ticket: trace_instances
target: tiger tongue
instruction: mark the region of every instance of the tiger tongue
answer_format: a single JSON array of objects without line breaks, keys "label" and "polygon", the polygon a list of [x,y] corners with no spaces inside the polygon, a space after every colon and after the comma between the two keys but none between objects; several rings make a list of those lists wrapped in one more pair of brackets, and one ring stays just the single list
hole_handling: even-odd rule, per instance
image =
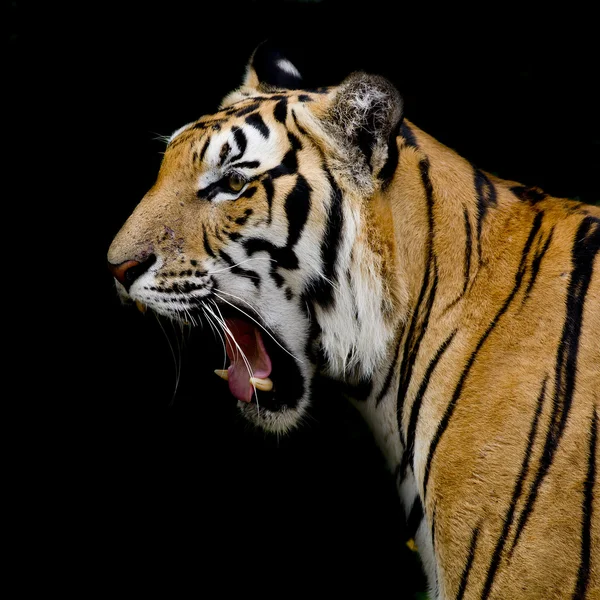
[{"label": "tiger tongue", "polygon": [[[265,348],[259,329],[249,322],[241,319],[232,318],[225,321],[235,341],[235,344],[228,335],[226,341],[226,351],[231,364],[228,369],[228,383],[232,395],[242,401],[249,403],[255,390],[249,381],[250,377],[265,378],[269,377],[272,367],[270,358]],[[247,361],[247,366],[244,355]]]}]

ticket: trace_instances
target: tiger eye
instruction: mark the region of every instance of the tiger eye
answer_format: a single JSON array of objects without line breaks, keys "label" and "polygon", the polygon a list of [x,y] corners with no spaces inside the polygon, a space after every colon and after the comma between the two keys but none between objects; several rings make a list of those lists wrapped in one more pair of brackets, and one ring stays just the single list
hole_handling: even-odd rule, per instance
[{"label": "tiger eye", "polygon": [[244,178],[234,173],[229,175],[227,180],[229,188],[233,191],[236,192],[240,191],[244,186],[246,182]]}]

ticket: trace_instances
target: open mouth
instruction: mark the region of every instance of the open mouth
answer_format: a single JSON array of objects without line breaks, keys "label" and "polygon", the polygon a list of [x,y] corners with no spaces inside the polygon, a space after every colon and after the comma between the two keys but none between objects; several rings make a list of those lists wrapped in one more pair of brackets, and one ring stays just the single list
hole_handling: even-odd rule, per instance
[{"label": "open mouth", "polygon": [[[225,348],[229,363],[226,369],[218,369],[214,371],[218,376],[227,381],[231,395],[247,406],[253,404],[262,411],[264,409],[274,412],[295,408],[306,391],[306,384],[297,360],[276,333],[264,325],[258,314],[248,315],[248,308],[244,307],[244,314],[240,314],[232,304],[224,305],[219,303],[219,327],[225,340]],[[135,301],[137,308],[144,313],[148,308],[141,301]],[[204,312],[203,319],[208,318]],[[193,315],[188,311],[188,317]]]},{"label": "open mouth", "polygon": [[226,352],[230,364],[226,370],[215,370],[216,374],[227,381],[232,395],[242,402],[250,402],[257,391],[272,392],[274,388],[273,380],[269,377],[272,370],[272,361],[265,347],[260,330],[249,321],[239,318],[228,318],[224,320],[227,327],[226,344]]},{"label": "open mouth", "polygon": [[229,365],[226,370],[215,370],[216,374],[227,381],[231,394],[241,402],[257,404],[261,409],[276,411],[295,407],[305,391],[304,379],[301,373],[296,360],[285,346],[272,332],[243,316],[233,315],[229,311],[224,313],[224,320],[228,330],[226,337],[226,349]]}]

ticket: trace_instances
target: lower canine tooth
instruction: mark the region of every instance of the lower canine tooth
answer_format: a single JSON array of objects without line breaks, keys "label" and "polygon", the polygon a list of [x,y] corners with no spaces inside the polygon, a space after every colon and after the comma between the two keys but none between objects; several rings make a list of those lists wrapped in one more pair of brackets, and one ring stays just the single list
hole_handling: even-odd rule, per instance
[{"label": "lower canine tooth", "polygon": [[262,391],[271,391],[273,388],[273,384],[272,380],[268,378],[264,379],[252,377],[249,381],[251,385]]},{"label": "lower canine tooth", "polygon": [[220,370],[218,369],[213,372],[219,377],[227,381],[228,379],[228,371],[226,370]]},{"label": "lower canine tooth", "polygon": [[145,304],[138,300],[137,301],[136,299],[135,304],[138,309],[142,314],[146,313],[147,309],[147,307]]}]

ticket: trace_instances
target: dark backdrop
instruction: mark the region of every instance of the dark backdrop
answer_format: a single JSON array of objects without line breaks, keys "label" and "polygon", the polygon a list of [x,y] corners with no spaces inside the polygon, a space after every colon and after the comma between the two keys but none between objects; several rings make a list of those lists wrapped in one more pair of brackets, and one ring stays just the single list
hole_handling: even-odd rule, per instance
[{"label": "dark backdrop", "polygon": [[[219,346],[209,339],[181,333],[118,303],[105,263],[106,251],[114,234],[154,180],[164,144],[156,139],[216,108],[221,97],[238,85],[253,47],[268,38],[280,44],[311,85],[333,85],[357,68],[382,74],[393,80],[404,97],[406,117],[487,171],[559,194],[593,202],[599,200],[598,53],[587,28],[593,17],[572,7],[555,14],[542,10],[473,7],[467,10],[373,0],[365,2],[80,3],[48,3],[44,9],[13,1],[8,10],[5,49],[10,142],[9,175],[14,173],[18,215],[7,219],[18,276],[19,303],[27,321],[11,336],[20,409],[25,419],[19,422],[15,455],[26,460],[26,468],[15,466],[26,511],[24,523],[43,558],[57,558],[48,576],[65,585],[114,587],[118,575],[132,590],[165,576],[194,582],[199,591],[217,584],[223,593],[256,590],[286,595],[302,583],[344,592],[367,586],[374,597],[393,587],[397,598],[409,597],[424,585],[413,556],[404,545],[403,523],[391,478],[356,413],[326,386],[316,400],[312,418],[302,429],[280,440],[253,431],[236,416],[235,404],[212,371],[221,362]],[[57,539],[69,550],[56,550]]]}]

